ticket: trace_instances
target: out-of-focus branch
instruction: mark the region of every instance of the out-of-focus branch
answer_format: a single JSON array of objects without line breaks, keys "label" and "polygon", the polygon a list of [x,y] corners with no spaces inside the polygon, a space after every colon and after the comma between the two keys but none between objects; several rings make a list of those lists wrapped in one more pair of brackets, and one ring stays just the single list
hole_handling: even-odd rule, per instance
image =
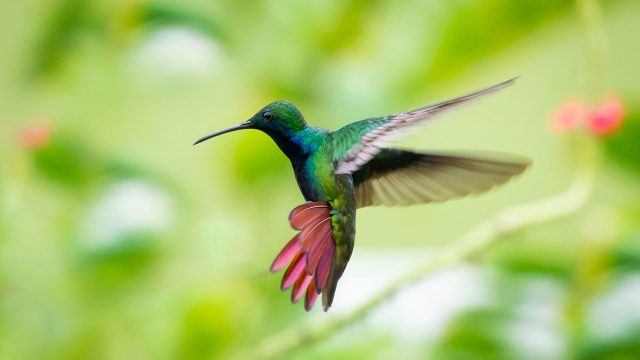
[{"label": "out-of-focus branch", "polygon": [[581,209],[587,201],[592,190],[593,169],[592,165],[594,157],[588,145],[584,148],[587,161],[582,162],[580,171],[567,190],[544,199],[507,209],[473,229],[452,245],[445,248],[435,255],[430,257],[403,276],[399,278],[366,303],[352,312],[319,325],[292,329],[266,339],[249,352],[240,354],[237,359],[266,359],[279,358],[302,346],[306,346],[334,335],[344,328],[364,318],[403,289],[416,283],[432,274],[468,260],[481,253],[500,240],[502,236],[534,225],[561,218],[574,213]]},{"label": "out-of-focus branch", "polygon": [[606,39],[602,25],[602,10],[598,0],[577,0],[577,4],[580,17],[583,23],[585,33],[586,49],[585,58],[587,62],[586,66],[588,70],[585,71],[587,95],[591,101],[599,101],[604,94],[603,93],[606,88],[605,80],[606,76],[605,70],[606,66]]}]

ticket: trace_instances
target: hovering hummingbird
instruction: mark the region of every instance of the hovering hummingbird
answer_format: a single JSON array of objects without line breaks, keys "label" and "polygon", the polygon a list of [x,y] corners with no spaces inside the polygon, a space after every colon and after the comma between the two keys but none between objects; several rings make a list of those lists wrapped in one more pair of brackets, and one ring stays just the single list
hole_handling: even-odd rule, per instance
[{"label": "hovering hummingbird", "polygon": [[304,307],[309,312],[320,293],[325,312],[331,307],[338,282],[350,258],[354,246],[356,209],[376,205],[394,206],[445,201],[452,198],[485,191],[524,171],[530,163],[526,160],[503,159],[428,152],[417,152],[387,147],[391,141],[448,110],[511,85],[516,79],[511,79],[488,88],[446,101],[404,112],[354,122],[335,131],[309,126],[300,111],[293,105],[284,101],[274,102],[264,107],[248,120],[238,125],[200,138],[194,145],[219,135],[242,129],[257,129],[269,135],[291,162],[298,185],[306,202],[294,208],[289,215],[289,222],[294,229],[299,231],[284,247],[272,263],[270,270],[273,274],[288,265],[281,282],[282,291],[292,288],[291,301],[296,304],[306,293]]}]

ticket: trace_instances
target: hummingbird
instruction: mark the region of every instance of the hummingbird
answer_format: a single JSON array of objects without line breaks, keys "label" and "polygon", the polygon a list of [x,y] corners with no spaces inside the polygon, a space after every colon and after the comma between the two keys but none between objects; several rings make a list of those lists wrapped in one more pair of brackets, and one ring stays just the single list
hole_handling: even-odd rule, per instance
[{"label": "hummingbird", "polygon": [[402,206],[433,202],[438,203],[457,197],[486,191],[523,172],[530,164],[529,160],[511,157],[479,156],[453,153],[421,152],[389,147],[390,143],[415,128],[428,122],[447,111],[514,84],[515,78],[469,94],[412,110],[353,122],[335,131],[331,131],[309,125],[298,108],[289,102],[279,101],[270,103],[245,122],[200,138],[194,145],[223,134],[239,130],[250,129],[260,130],[270,137],[291,162],[297,183],[305,201],[289,213],[289,223],[297,232],[278,254],[270,267],[272,274],[286,268],[281,281],[281,291],[291,289],[291,302],[295,304],[304,296],[304,309],[309,312],[321,293],[324,312],[331,307],[338,283],[352,254],[355,238],[356,209],[370,206]]}]

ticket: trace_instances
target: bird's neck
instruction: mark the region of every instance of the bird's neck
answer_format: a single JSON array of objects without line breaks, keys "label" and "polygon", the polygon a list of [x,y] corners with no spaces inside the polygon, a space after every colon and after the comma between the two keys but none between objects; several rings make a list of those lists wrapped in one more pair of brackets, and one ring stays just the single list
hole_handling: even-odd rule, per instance
[{"label": "bird's neck", "polygon": [[316,133],[312,128],[308,127],[298,131],[267,131],[267,133],[274,141],[283,153],[294,163],[302,161],[308,157],[310,153],[314,151],[317,148]]}]

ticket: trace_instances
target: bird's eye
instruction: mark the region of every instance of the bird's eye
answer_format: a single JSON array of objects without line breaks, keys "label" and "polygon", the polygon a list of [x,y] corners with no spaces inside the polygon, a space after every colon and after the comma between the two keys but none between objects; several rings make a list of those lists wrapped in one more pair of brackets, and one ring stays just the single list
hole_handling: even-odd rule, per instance
[{"label": "bird's eye", "polygon": [[272,113],[270,112],[266,112],[263,114],[263,118],[266,120],[271,120],[272,116]]}]

